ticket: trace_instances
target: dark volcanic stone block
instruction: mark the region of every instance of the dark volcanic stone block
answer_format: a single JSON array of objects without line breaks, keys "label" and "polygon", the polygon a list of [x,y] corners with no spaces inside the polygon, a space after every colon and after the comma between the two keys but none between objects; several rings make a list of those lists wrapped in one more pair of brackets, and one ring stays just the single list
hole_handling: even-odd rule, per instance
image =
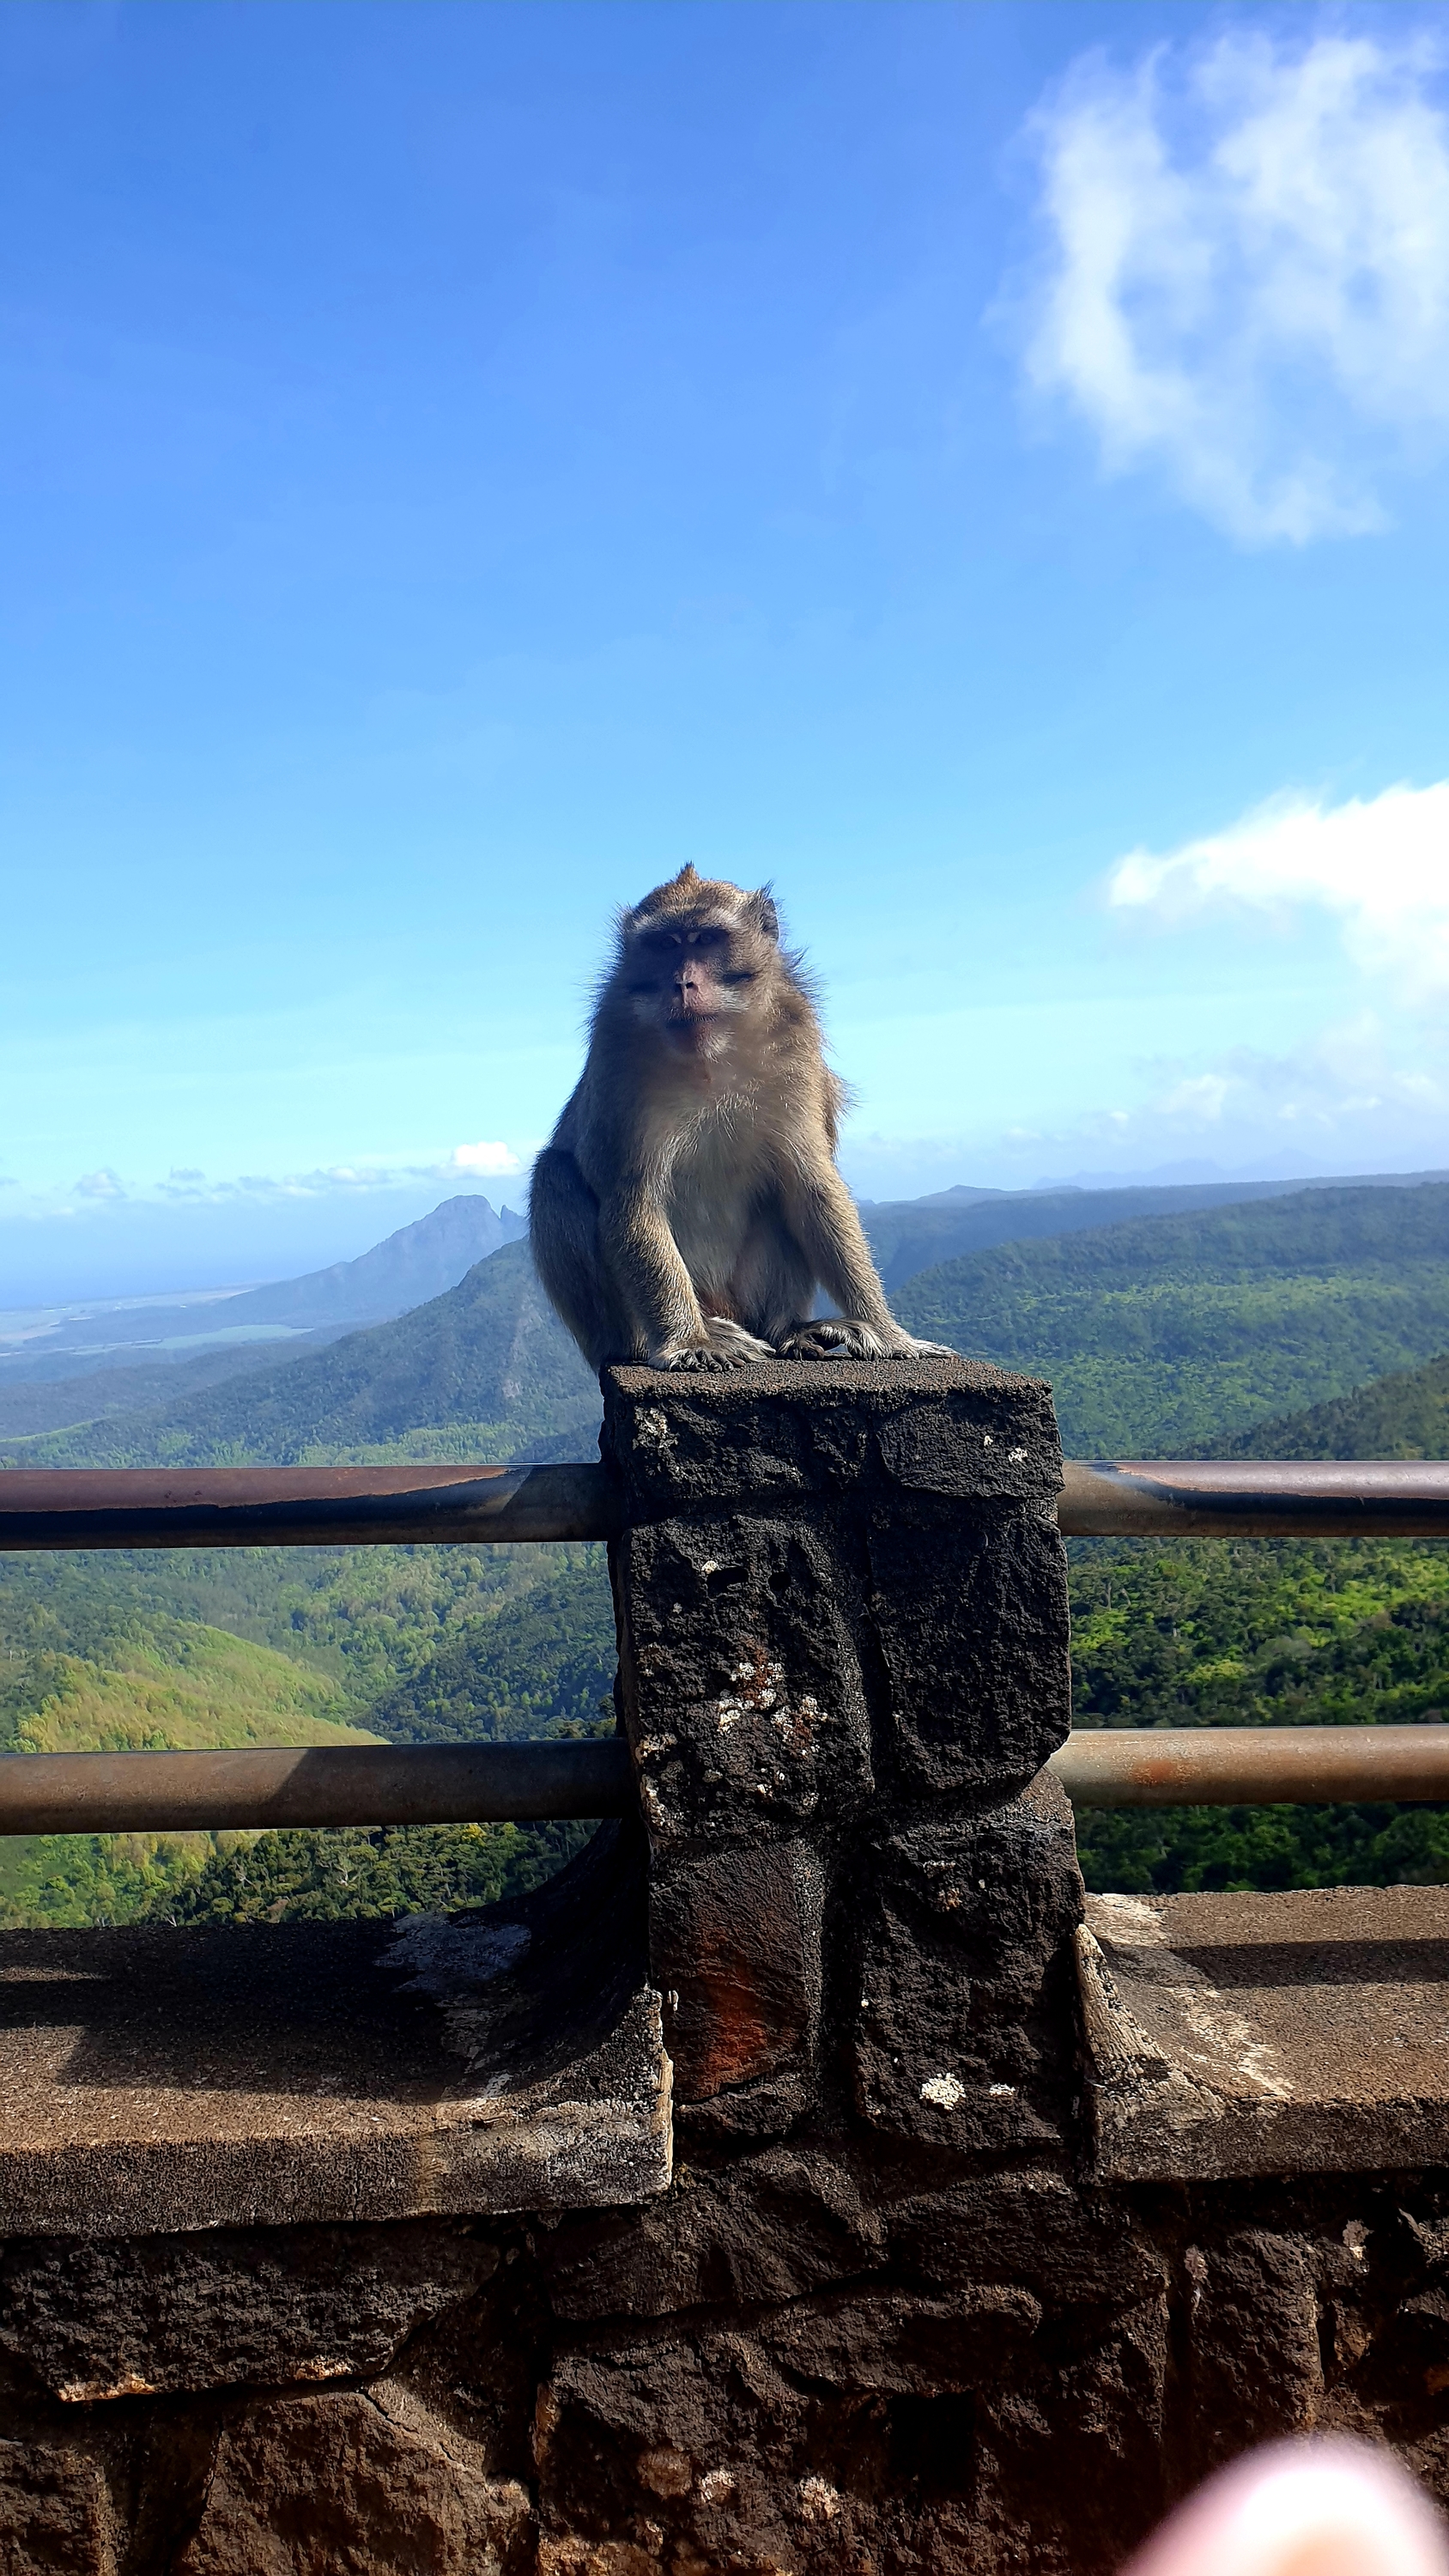
[{"label": "dark volcanic stone block", "polygon": [[1046,1774],[1009,1805],[973,1820],[916,1827],[891,1837],[873,1854],[863,1900],[858,2017],[850,2048],[857,2108],[870,2125],[897,2135],[978,2154],[1059,2138],[1074,2081],[1070,2031],[1070,1943],[1082,1904],[1070,1807],[1054,1782]]},{"label": "dark volcanic stone block", "polygon": [[1070,1732],[1069,1618],[1064,1547],[1055,1529],[1031,1513],[1000,1509],[969,1514],[901,1504],[870,1530],[871,1615],[887,1677],[889,1722],[899,1776],[907,1792],[988,1791],[1031,1779]]},{"label": "dark volcanic stone block", "polygon": [[430,2412],[408,2391],[384,2380],[367,2391],[290,2400],[263,2407],[221,2429],[197,2527],[173,2565],[177,2576],[272,2576],[273,2570],[427,2570],[427,2576],[476,2576],[483,2568],[519,2576],[533,2563],[531,2510],[527,2493],[514,2481],[495,2478],[486,2451]]},{"label": "dark volcanic stone block", "polygon": [[871,1790],[869,1733],[858,1657],[841,1601],[846,1582],[826,1536],[813,1524],[739,1515],[650,1525],[625,1535],[615,1549],[616,1580],[623,1605],[623,1700],[646,1818],[655,1847],[700,1836],[761,1839],[858,1806]]},{"label": "dark volcanic stone block", "polygon": [[1025,2289],[1012,2285],[984,2285],[961,2290],[949,2299],[927,2299],[894,2291],[872,2291],[796,2305],[756,2327],[762,2346],[795,2375],[845,2389],[930,2395],[967,2390],[998,2379],[1041,2324],[1041,2304]]},{"label": "dark volcanic stone block", "polygon": [[884,2227],[865,2205],[846,2167],[822,2150],[782,2144],[720,2170],[676,2162],[674,2190],[641,2220],[632,2213],[562,2224],[540,2246],[552,2307],[561,2318],[588,2321],[612,2315],[661,2316],[707,2303],[777,2304],[877,2271],[886,2260]]},{"label": "dark volcanic stone block", "polygon": [[34,2438],[0,2438],[0,2562],[12,2576],[116,2576],[124,2534],[113,2508],[104,2461],[78,2442],[54,2441],[41,2432]]},{"label": "dark volcanic stone block", "polygon": [[807,2073],[813,2061],[821,1990],[821,1927],[824,1887],[820,1862],[808,1843],[729,1845],[701,1855],[661,1856],[655,1868],[651,1929],[651,1976],[665,1996],[665,2042],[674,2063],[675,2096],[684,2101],[705,2099],[768,2077]]},{"label": "dark volcanic stone block", "polygon": [[28,2364],[55,2395],[71,2403],[256,2383],[317,2382],[381,2370],[418,2325],[452,2303],[465,2301],[497,2268],[496,2247],[447,2223],[419,2222],[395,2227],[200,2232],[179,2239],[11,2241],[0,2269],[0,2345]]},{"label": "dark volcanic stone block", "polygon": [[1249,2442],[1309,2430],[1316,2421],[1323,2385],[1317,2302],[1308,2251],[1299,2239],[1246,2229],[1207,2248],[1189,2247],[1184,2258],[1190,2294],[1192,2415],[1198,2429],[1196,2467],[1200,2473]]},{"label": "dark volcanic stone block", "polygon": [[735,1502],[768,1510],[785,1498],[912,1491],[1050,1505],[1061,1487],[1060,1445],[1047,1385],[955,1357],[891,1362],[775,1363],[695,1378],[627,1367],[605,1370],[603,1455],[624,1486],[630,1522]]},{"label": "dark volcanic stone block", "polygon": [[[637,2330],[625,2341],[559,2355],[539,2402],[535,2449],[545,2495],[543,2567],[567,2575],[647,2576],[658,2566],[798,2567],[786,2521],[797,2481],[808,2472],[809,2402],[750,2339],[736,2331],[643,2340]],[[726,2546],[704,2556],[715,2537]],[[550,2551],[550,2524],[560,2533]]]},{"label": "dark volcanic stone block", "polygon": [[959,2181],[946,2190],[925,2193],[898,2204],[887,2214],[891,2250],[908,2274],[930,2286],[949,2287],[985,2281],[1019,2282],[1030,2286],[1048,2307],[1110,2306],[1160,2295],[1169,2284],[1162,2248],[1136,2214],[1102,2192],[1083,2192],[1059,2172],[1029,2165],[1019,2170]]}]

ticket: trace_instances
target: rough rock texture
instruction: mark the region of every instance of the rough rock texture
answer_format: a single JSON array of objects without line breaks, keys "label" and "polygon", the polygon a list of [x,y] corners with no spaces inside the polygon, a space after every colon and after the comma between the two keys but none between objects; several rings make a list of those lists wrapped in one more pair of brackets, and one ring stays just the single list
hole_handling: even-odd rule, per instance
[{"label": "rough rock texture", "polygon": [[417,2576],[472,2576],[526,2565],[531,2519],[528,2495],[517,2482],[491,2477],[485,2449],[430,2413],[412,2392],[383,2381],[366,2391],[316,2400],[281,2400],[227,2423],[219,2433],[195,2530],[172,2563],[181,2576],[329,2576],[340,2568],[417,2571]]},{"label": "rough rock texture", "polygon": [[[1085,1939],[1069,1807],[1039,1766],[1065,1729],[1065,1595],[1048,1506],[1058,1467],[1046,1390],[947,1361],[871,1368],[802,1365],[689,1384],[614,1372],[606,1449],[620,1481],[621,1711],[637,1761],[648,1834],[614,1831],[549,1903],[399,1928],[363,2099],[376,2102],[408,2014],[441,2016],[455,2065],[489,2052],[475,2115],[495,2123],[513,2070],[540,2099],[586,2029],[599,2076],[567,2091],[571,2138],[610,2118],[609,2049],[644,1993],[675,2060],[676,2162],[623,2204],[375,2222],[376,2158],[356,2157],[354,2224],[150,2228],[16,2234],[0,2245],[0,2565],[26,2576],[817,2576],[1108,2576],[1165,2505],[1220,2459],[1267,2435],[1338,2426],[1390,2442],[1449,2501],[1449,2168],[1339,2171],[1280,2164],[1233,2174],[1231,2140],[1246,2134],[1225,2069],[1274,2102],[1242,1995],[1316,1977],[1351,2030],[1356,1978],[1394,1950],[1393,1891],[1370,1922],[1340,1902],[1340,1963],[1305,1967],[1291,1899],[1170,1901],[1264,1907],[1258,1946],[1289,1927],[1270,1975],[1226,1916],[1097,1912],[1103,1943]],[[1436,1969],[1419,1925],[1410,2036],[1427,2050]],[[82,2003],[86,1935],[53,1936]],[[53,1952],[18,1962],[38,2014]],[[383,2166],[385,2208],[432,2185]],[[1294,2083],[1311,2074],[1312,2032],[1297,2006]],[[143,2028],[131,2081],[149,2080]]]},{"label": "rough rock texture", "polygon": [[0,2261],[0,2347],[28,2366],[56,2397],[74,2402],[237,2384],[318,2383],[383,2371],[419,2323],[468,2296],[498,2268],[498,2250],[462,2230],[403,2224],[392,2228],[216,2231],[183,2238],[10,2240]]}]

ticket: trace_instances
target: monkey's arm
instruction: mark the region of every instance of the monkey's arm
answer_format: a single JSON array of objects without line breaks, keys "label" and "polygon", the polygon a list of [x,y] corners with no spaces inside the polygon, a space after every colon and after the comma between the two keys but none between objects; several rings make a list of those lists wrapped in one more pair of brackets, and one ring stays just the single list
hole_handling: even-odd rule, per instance
[{"label": "monkey's arm", "polygon": [[774,1357],[770,1347],[729,1318],[703,1314],[689,1273],[658,1200],[645,1182],[636,1179],[631,1186],[615,1191],[600,1202],[599,1227],[601,1248],[622,1300],[634,1318],[637,1336],[652,1367],[672,1369],[716,1369]]},{"label": "monkey's arm", "polygon": [[551,1302],[595,1372],[611,1361],[625,1361],[639,1357],[631,1327],[615,1296],[601,1251],[598,1200],[582,1176],[573,1152],[552,1145],[537,1157],[530,1190],[530,1242],[535,1268]]},{"label": "monkey's arm", "polygon": [[914,1340],[892,1317],[852,1198],[833,1161],[823,1151],[808,1164],[801,1164],[781,1179],[786,1216],[821,1285],[841,1310],[839,1316],[799,1324],[779,1345],[782,1355],[805,1359],[895,1357],[943,1351],[945,1346]]}]

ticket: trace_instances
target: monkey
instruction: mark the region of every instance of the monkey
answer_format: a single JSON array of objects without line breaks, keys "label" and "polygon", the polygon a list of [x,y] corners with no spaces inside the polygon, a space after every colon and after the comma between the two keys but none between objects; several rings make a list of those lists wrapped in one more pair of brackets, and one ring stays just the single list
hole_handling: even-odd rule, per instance
[{"label": "monkey", "polygon": [[[846,1090],[824,1061],[822,1034],[800,957],[784,950],[772,893],[699,877],[692,864],[618,915],[616,953],[597,993],[584,1072],[532,1173],[529,1238],[545,1292],[595,1372],[612,1362],[643,1363],[660,1370],[714,1371],[773,1359],[895,1358],[943,1348],[914,1340],[892,1318],[851,1196],[836,1166],[837,1130]],[[840,1314],[812,1320],[817,1285]]]}]

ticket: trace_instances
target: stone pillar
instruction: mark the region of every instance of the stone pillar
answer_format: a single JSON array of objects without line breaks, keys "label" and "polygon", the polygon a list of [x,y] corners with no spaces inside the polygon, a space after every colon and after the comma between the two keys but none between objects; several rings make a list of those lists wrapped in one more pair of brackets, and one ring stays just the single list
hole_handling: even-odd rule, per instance
[{"label": "stone pillar", "polygon": [[650,1836],[650,1973],[663,1994],[680,2142],[765,2140],[807,2120],[980,2157],[1060,2145],[1072,2095],[1068,1944],[1081,1907],[1069,1808],[1040,1769],[1070,1727],[1065,1555],[1053,1521],[1061,1455],[1047,1387],[962,1360],[781,1365],[687,1378],[622,1367],[606,1373],[604,1455],[621,1484],[625,1530],[613,1552],[624,1716]]}]

